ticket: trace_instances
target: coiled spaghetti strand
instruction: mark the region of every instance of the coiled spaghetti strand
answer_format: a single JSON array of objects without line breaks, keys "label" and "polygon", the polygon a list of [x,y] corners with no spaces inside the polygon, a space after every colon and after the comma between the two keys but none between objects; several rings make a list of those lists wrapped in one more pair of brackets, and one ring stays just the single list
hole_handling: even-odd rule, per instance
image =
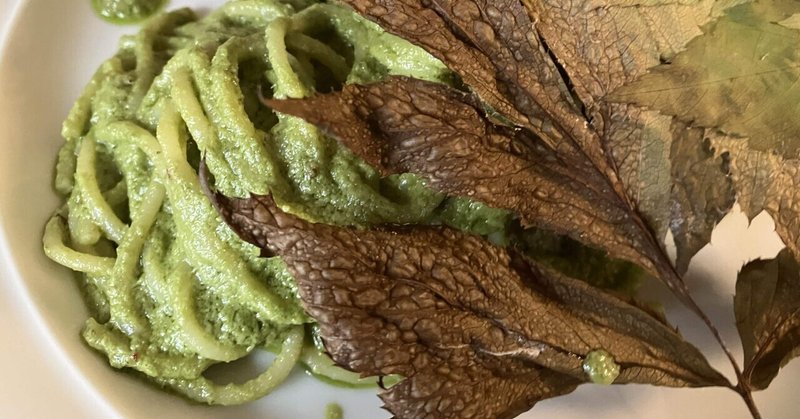
[{"label": "coiled spaghetti strand", "polygon": [[[215,81],[207,86],[210,93],[208,100],[204,100],[204,106],[210,121],[216,126],[222,153],[232,169],[240,190],[235,192],[236,196],[245,196],[247,192],[265,194],[272,188],[280,187],[280,177],[276,170],[275,162],[266,148],[267,134],[255,126],[244,109],[242,92],[238,82],[239,63],[252,58],[263,60],[266,54],[259,34],[246,37],[233,37],[220,46],[212,60],[209,77]],[[221,190],[227,192],[224,183]]]},{"label": "coiled spaghetti strand", "polygon": [[[216,212],[202,192],[197,175],[181,153],[180,140],[181,136],[179,123],[183,123],[179,115],[172,105],[167,105],[164,110],[158,129],[157,136],[164,150],[168,176],[174,180],[167,183],[167,192],[171,203],[179,241],[190,264],[201,271],[201,280],[204,266],[209,272],[217,272],[216,266],[219,260],[239,261],[228,266],[228,272],[220,273],[215,277],[210,275],[205,279],[215,280],[217,286],[228,287],[243,300],[248,301],[252,309],[260,314],[264,320],[287,324],[299,324],[303,322],[302,316],[298,316],[296,311],[287,307],[287,303],[256,279],[253,274],[229,246],[218,237],[216,230],[220,225]],[[225,275],[223,281],[218,278],[219,274]]]},{"label": "coiled spaghetti strand", "polygon": [[343,83],[347,79],[350,69],[344,57],[339,54],[328,45],[318,40],[299,32],[289,32],[286,36],[286,43],[289,47],[297,49],[304,52],[331,70],[338,81]]},{"label": "coiled spaghetti strand", "polygon": [[113,58],[102,64],[92,77],[70,110],[68,116],[62,124],[61,136],[68,142],[73,141],[85,134],[89,125],[91,114],[92,100],[109,73],[115,71],[119,61]]},{"label": "coiled spaghetti strand", "polygon": [[134,214],[142,203],[153,179],[164,179],[165,168],[161,148],[155,138],[149,131],[130,121],[117,121],[108,123],[101,123],[95,126],[94,133],[97,141],[103,143],[113,150],[114,159],[126,185],[129,212]]},{"label": "coiled spaghetti strand", "polygon": [[211,360],[228,362],[238,359],[247,354],[244,350],[220,343],[213,335],[209,334],[198,321],[194,306],[192,291],[194,275],[190,266],[185,263],[180,263],[171,274],[168,283],[168,292],[175,319],[178,324],[182,338],[187,346],[200,356]]},{"label": "coiled spaghetti strand", "polygon": [[303,326],[294,326],[283,341],[281,350],[267,370],[257,377],[242,384],[235,384],[219,385],[204,377],[193,380],[158,380],[185,395],[191,399],[217,405],[232,405],[244,403],[263,397],[271,392],[286,379],[298,360],[303,347],[304,333]]},{"label": "coiled spaghetti strand", "polygon": [[[204,154],[206,163],[212,172],[217,174],[220,178],[229,179],[235,176],[231,166],[221,153],[220,142],[216,131],[203,110],[190,78],[189,71],[184,67],[171,72],[172,86],[171,85],[172,100],[185,123],[193,139]],[[194,74],[200,73],[197,78],[203,78],[207,75],[209,63],[205,62],[203,66],[197,65],[193,70]]]},{"label": "coiled spaghetti strand", "polygon": [[57,214],[51,218],[46,225],[43,237],[43,245],[45,253],[48,257],[57,263],[67,267],[71,270],[97,276],[107,275],[113,268],[115,263],[115,259],[106,257],[102,257],[76,251],[66,246],[64,242],[67,234],[63,218]]},{"label": "coiled spaghetti strand", "polygon": [[96,142],[91,134],[82,140],[78,157],[75,176],[77,189],[81,194],[81,199],[90,210],[91,217],[95,224],[112,240],[119,243],[125,234],[127,227],[114,212],[100,191],[96,176],[95,165]]},{"label": "coiled spaghetti strand", "polygon": [[291,14],[291,7],[286,4],[282,4],[275,1],[241,0],[226,3],[211,14],[210,19],[219,19],[224,18],[235,22],[239,24],[257,27],[264,26],[273,19]]},{"label": "coiled spaghetti strand", "polygon": [[275,79],[275,84],[274,97],[279,99],[292,98],[302,98],[307,96],[311,93],[308,88],[301,83],[297,75],[290,65],[286,48],[285,38],[290,26],[291,21],[285,18],[277,18],[268,25],[265,33],[268,58],[273,70]]},{"label": "coiled spaghetti strand", "polygon": [[129,337],[121,333],[109,323],[102,324],[90,317],[85,323],[82,332],[84,339],[93,347],[107,354],[110,364],[117,368],[131,368],[141,372],[151,377],[157,377],[161,380],[170,379],[197,379],[214,361],[181,354],[172,354],[152,349],[146,346],[134,344]]},{"label": "coiled spaghetti strand", "polygon": [[109,300],[111,319],[119,329],[129,336],[143,332],[145,328],[145,324],[134,302],[134,286],[136,278],[136,270],[138,266],[142,248],[146,236],[154,222],[164,200],[165,194],[165,187],[155,180],[146,193],[142,203],[132,215],[132,224],[120,242],[117,251],[117,258],[113,269],[107,279],[107,296]]},{"label": "coiled spaghetti strand", "polygon": [[136,78],[129,99],[129,108],[135,111],[139,107],[155,76],[160,72],[161,68],[155,57],[154,45],[160,34],[168,32],[179,26],[196,19],[195,13],[191,9],[185,8],[156,16],[148,21],[144,28],[136,36],[134,54],[136,58]]}]

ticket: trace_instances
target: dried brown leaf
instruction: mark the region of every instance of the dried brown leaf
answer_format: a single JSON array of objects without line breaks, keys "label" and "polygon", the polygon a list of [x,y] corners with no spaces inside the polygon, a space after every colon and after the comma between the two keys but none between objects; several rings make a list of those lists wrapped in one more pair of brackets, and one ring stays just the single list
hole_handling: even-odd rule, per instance
[{"label": "dried brown leaf", "polygon": [[[505,104],[510,104],[512,109],[508,111],[506,105],[499,107],[494,101],[488,101],[489,105],[518,125],[527,127],[561,155],[574,157],[573,167],[590,172],[599,171],[611,178],[616,178],[604,154],[599,138],[587,125],[565,82],[541,40],[525,7],[517,0],[434,0],[423,2],[411,0],[343,0],[365,16],[378,22],[388,31],[399,35],[424,48],[433,55],[438,57],[463,78],[466,84],[473,89],[484,101],[486,97],[503,97]],[[429,36],[431,32],[461,39],[465,46],[471,48],[478,60],[488,60],[490,66],[475,67],[460,56],[450,57],[446,52],[452,49],[449,42],[441,42],[442,37]],[[433,16],[432,12],[440,18],[427,20],[428,26],[421,31],[417,25],[406,25],[418,15]],[[485,83],[474,85],[470,80],[498,80],[495,86]]]},{"label": "dried brown leaf", "polygon": [[410,172],[423,174],[434,188],[452,195],[468,196],[494,207],[512,210],[519,215],[523,224],[545,228],[607,250],[614,257],[634,262],[653,272],[659,272],[652,252],[660,252],[630,219],[630,214],[618,196],[600,182],[593,182],[586,174],[566,164],[550,149],[525,131],[515,131],[493,125],[476,108],[476,100],[472,97],[439,84],[398,77],[379,84],[364,86],[351,85],[336,93],[301,100],[267,101],[267,105],[280,112],[302,117],[319,126],[385,174]]},{"label": "dried brown leaf", "polygon": [[461,39],[457,34],[450,31],[447,22],[433,10],[418,1],[368,0],[348,0],[343,2],[354,8],[358,12],[382,25],[387,31],[404,38],[422,47],[449,66],[490,106],[516,123],[525,124],[527,120],[501,92],[504,88],[500,84],[494,66],[490,59],[473,45]]},{"label": "dried brown leaf", "polygon": [[[391,388],[383,396],[392,412],[401,417],[504,417],[530,407],[535,401],[570,391],[585,378],[583,357],[599,348],[611,353],[621,370],[617,383],[635,382],[669,386],[726,385],[727,381],[710,367],[698,350],[683,340],[675,331],[642,310],[583,283],[539,267],[513,253],[477,237],[442,227],[388,227],[364,231],[310,223],[281,211],[267,195],[247,199],[215,198],[221,215],[242,238],[263,248],[266,254],[280,255],[297,281],[304,307],[319,323],[325,347],[337,363],[365,375],[401,374],[408,382]],[[491,376],[500,399],[465,399],[477,389],[463,388]]]},{"label": "dried brown leaf", "polygon": [[728,213],[735,201],[734,189],[728,172],[727,159],[720,155],[715,154],[712,144],[728,137],[710,130],[688,127],[682,123],[675,121],[672,126],[673,140],[671,147],[672,174],[670,227],[675,241],[677,252],[676,269],[680,272],[686,272],[691,258],[710,241],[712,232],[717,223]]},{"label": "dried brown leaf", "polygon": [[[502,106],[489,99],[489,105],[525,129],[550,149],[553,158],[580,180],[578,189],[591,191],[587,195],[605,195],[604,201],[620,207],[643,238],[634,244],[640,255],[632,256],[626,249],[615,249],[615,241],[595,240],[596,232],[585,233],[586,243],[609,250],[612,255],[641,264],[681,293],[679,281],[663,261],[653,262],[661,252],[666,230],[670,226],[677,237],[693,236],[692,244],[681,250],[680,271],[684,270],[688,260],[704,243],[696,242],[706,234],[697,234],[700,224],[681,222],[685,219],[709,221],[702,229],[710,230],[718,218],[695,212],[704,206],[700,203],[680,202],[687,197],[671,188],[674,182],[684,189],[701,189],[721,196],[704,198],[728,203],[731,194],[719,176],[685,180],[674,166],[672,118],[633,105],[606,103],[606,96],[682,50],[691,39],[702,34],[700,28],[720,15],[721,11],[742,1],[624,1],[616,2],[536,0],[461,0],[399,1],[377,0],[349,0],[344,2],[385,28],[421,46],[444,61],[482,98],[504,98]],[[469,60],[464,54],[449,54],[453,50],[470,52]],[[709,158],[689,164],[712,164]],[[497,80],[494,84],[473,80]],[[696,153],[676,158],[699,157]],[[422,15],[426,17],[423,26],[419,20]],[[696,185],[679,185],[685,181]]]},{"label": "dried brown leaf", "polygon": [[780,369],[792,359],[800,355],[800,265],[788,249],[781,252],[776,259],[754,261],[745,266],[739,275],[736,287],[735,308],[738,329],[744,346],[745,356],[745,376],[753,387],[760,389],[766,389]]},{"label": "dried brown leaf", "polygon": [[[687,138],[685,132],[679,128],[672,128],[672,118],[629,104],[606,103],[605,99],[610,93],[641,76],[650,68],[669,60],[682,50],[689,41],[702,34],[701,27],[719,16],[720,12],[736,3],[707,0],[669,1],[598,1],[522,0],[537,23],[537,29],[559,62],[584,109],[588,121],[597,130],[636,209],[644,215],[658,239],[663,239],[667,228],[671,228],[679,249],[678,272],[685,272],[689,259],[708,242],[711,230],[731,206],[732,195],[721,170],[714,169],[720,162],[702,153],[692,152],[702,148],[702,137]],[[705,173],[686,173],[691,168],[694,172],[709,168]],[[705,203],[712,201],[716,208],[706,208]]]}]

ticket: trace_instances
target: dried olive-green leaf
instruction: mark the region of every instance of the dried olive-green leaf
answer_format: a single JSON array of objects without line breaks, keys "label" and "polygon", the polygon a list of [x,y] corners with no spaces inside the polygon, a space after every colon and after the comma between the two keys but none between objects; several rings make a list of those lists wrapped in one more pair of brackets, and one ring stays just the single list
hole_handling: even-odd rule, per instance
[{"label": "dried olive-green leaf", "polygon": [[778,23],[780,24],[780,25],[788,28],[800,30],[800,13],[793,15],[786,19]]},{"label": "dried olive-green leaf", "polygon": [[727,133],[749,137],[750,147],[759,151],[777,150],[786,157],[794,157],[800,150],[800,88],[800,48],[800,32],[775,23],[786,19],[800,11],[800,3],[792,0],[771,0],[749,3],[730,9],[727,14],[705,30],[705,34],[689,43],[685,52],[678,54],[670,63],[655,68],[638,80],[619,89],[613,95],[613,100],[641,104],[704,127],[719,128]]},{"label": "dried olive-green leaf", "polygon": [[738,201],[746,215],[752,219],[764,209],[772,216],[776,225],[775,230],[796,258],[800,258],[800,158],[787,159],[774,152],[763,152],[752,150],[747,140],[721,136],[710,138],[717,154],[726,157]]},{"label": "dried olive-green leaf", "polygon": [[537,23],[536,28],[565,71],[577,95],[587,108],[587,112],[600,120],[593,119],[593,123],[604,123],[602,114],[595,114],[604,98],[616,89],[642,75],[650,68],[670,59],[683,50],[688,42],[702,34],[701,27],[718,17],[721,8],[732,6],[711,0],[663,1],[614,1],[588,0],[568,2],[557,0],[522,0],[532,17]]}]

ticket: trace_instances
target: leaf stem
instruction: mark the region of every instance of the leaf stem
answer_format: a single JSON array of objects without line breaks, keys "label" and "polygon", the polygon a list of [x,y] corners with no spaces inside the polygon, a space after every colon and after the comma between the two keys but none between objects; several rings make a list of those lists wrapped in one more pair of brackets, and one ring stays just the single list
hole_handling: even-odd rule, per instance
[{"label": "leaf stem", "polygon": [[754,419],[763,419],[754,400],[752,395],[752,391],[749,386],[745,384],[745,382],[740,381],[739,385],[733,388],[742,398],[745,402],[750,412]]},{"label": "leaf stem", "polygon": [[656,268],[672,291],[682,302],[688,308],[698,316],[706,326],[725,354],[733,368],[738,383],[736,386],[730,385],[728,387],[739,394],[744,401],[754,419],[761,419],[761,415],[752,396],[752,390],[749,384],[749,375],[745,375],[735,358],[725,343],[719,331],[704,311],[693,298],[686,284],[669,259],[655,240],[655,236],[638,213],[636,212],[635,220],[643,231],[649,232],[650,245],[654,246],[655,253],[661,256],[656,262]]},{"label": "leaf stem", "polygon": [[752,390],[749,385],[749,379],[743,373],[735,358],[725,343],[719,331],[707,315],[692,297],[687,287],[670,263],[669,266],[670,275],[677,279],[677,284],[680,284],[678,291],[684,304],[700,318],[714,337],[724,352],[734,370],[738,382],[736,386],[728,387],[739,394],[744,401],[754,419],[761,419],[762,417],[752,396]]},{"label": "leaf stem", "polygon": [[705,313],[690,295],[686,289],[685,290],[684,303],[700,318],[710,331],[724,352],[733,368],[738,381],[742,382],[744,377],[742,371],[733,355],[727,347],[718,330]]}]

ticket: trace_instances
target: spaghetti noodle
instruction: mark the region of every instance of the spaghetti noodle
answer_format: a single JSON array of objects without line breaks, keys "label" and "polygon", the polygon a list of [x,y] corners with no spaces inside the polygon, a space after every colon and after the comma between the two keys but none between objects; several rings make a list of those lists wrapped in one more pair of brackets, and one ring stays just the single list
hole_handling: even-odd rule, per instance
[{"label": "spaghetti noodle", "polygon": [[[119,52],[99,67],[64,122],[62,133],[66,141],[57,158],[55,188],[67,200],[47,224],[43,241],[47,256],[80,274],[91,314],[81,334],[89,345],[106,355],[114,368],[129,368],[192,399],[213,404],[238,404],[262,397],[281,383],[300,359],[314,374],[360,386],[365,380],[334,366],[305,335],[310,321],[298,303],[294,282],[279,259],[261,259],[257,249],[243,242],[223,224],[201,190],[197,169],[202,155],[218,189],[230,196],[271,193],[284,209],[315,221],[348,225],[427,222],[445,199],[410,174],[382,179],[373,169],[302,120],[275,114],[259,104],[259,96],[299,98],[346,83],[374,81],[392,73],[443,81],[450,76],[444,66],[421,50],[384,32],[345,9],[321,3],[303,7],[271,0],[231,1],[201,20],[188,8],[161,14],[147,21],[138,34],[121,39]],[[263,374],[242,384],[218,385],[204,375],[209,366],[245,357],[259,347],[278,352],[277,358]]]}]

